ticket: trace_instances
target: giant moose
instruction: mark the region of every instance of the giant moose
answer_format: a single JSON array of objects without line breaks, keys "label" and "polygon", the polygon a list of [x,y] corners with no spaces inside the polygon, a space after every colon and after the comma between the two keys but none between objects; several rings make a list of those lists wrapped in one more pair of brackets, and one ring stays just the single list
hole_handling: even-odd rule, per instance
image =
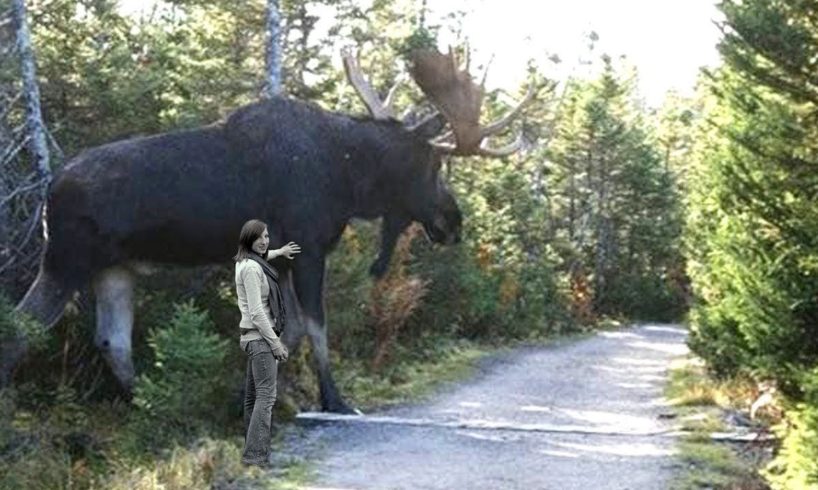
[{"label": "giant moose", "polygon": [[[384,102],[363,75],[350,49],[342,53],[347,77],[370,112],[370,117],[354,117],[325,110],[313,104],[280,96],[243,106],[221,121],[204,127],[118,141],[82,151],[60,170],[49,185],[44,222],[46,242],[36,279],[16,308],[51,328],[76,290],[91,284],[95,296],[96,322],[95,343],[123,387],[130,392],[135,376],[131,355],[135,277],[165,264],[184,266],[224,263],[234,254],[239,229],[246,220],[257,217],[268,223],[271,245],[294,241],[303,247],[295,261],[282,263],[282,289],[290,320],[282,339],[292,352],[306,334],[312,341],[323,411],[351,412],[335,386],[330,370],[323,296],[326,260],[351,218],[382,219],[381,248],[369,272],[376,277],[384,275],[399,234],[414,221],[421,223],[430,241],[448,245],[460,241],[462,216],[454,198],[439,176],[442,157],[447,154],[504,156],[516,152],[522,144],[521,138],[500,149],[486,145],[487,137],[505,129],[533,98],[532,90],[501,119],[484,126],[479,121],[484,91],[459,64],[452,51],[416,50],[408,56],[410,75],[438,112],[412,125],[398,121],[388,97]],[[0,383],[6,385],[28,348],[25,336],[19,335],[1,345]]]}]

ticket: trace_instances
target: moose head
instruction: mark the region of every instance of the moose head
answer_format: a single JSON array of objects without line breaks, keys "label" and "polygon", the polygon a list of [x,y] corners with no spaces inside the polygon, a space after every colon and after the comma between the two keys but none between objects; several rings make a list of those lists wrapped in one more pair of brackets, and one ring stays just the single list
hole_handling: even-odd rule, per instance
[{"label": "moose head", "polygon": [[[439,175],[442,160],[446,155],[504,157],[519,151],[524,141],[521,132],[513,143],[495,149],[488,144],[489,137],[505,130],[533,98],[535,93],[532,85],[522,100],[503,117],[487,125],[481,125],[480,117],[485,91],[485,74],[479,86],[469,73],[468,58],[464,68],[460,68],[452,48],[446,56],[436,50],[418,49],[409,54],[409,72],[417,85],[437,111],[414,124],[408,123],[409,117],[404,117],[402,123],[409,136],[411,150],[402,149],[399,158],[409,155],[417,161],[407,163],[417,174],[406,180],[405,199],[384,214],[381,252],[369,271],[379,277],[385,273],[397,237],[413,220],[421,223],[428,239],[434,243],[449,244],[460,242],[462,215],[452,194]],[[374,119],[399,121],[393,105],[398,83],[390,89],[386,98],[382,100],[362,73],[358,61],[348,48],[341,52],[347,78]],[[440,134],[447,125],[450,129]]]}]

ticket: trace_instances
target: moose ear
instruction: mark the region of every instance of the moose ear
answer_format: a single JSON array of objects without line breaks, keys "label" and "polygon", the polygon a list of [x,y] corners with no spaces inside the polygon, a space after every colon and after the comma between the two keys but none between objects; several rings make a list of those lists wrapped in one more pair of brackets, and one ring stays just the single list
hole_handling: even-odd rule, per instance
[{"label": "moose ear", "polygon": [[420,138],[428,140],[432,139],[441,133],[447,122],[444,116],[438,112],[424,118],[415,124],[409,127],[410,131],[412,132]]}]

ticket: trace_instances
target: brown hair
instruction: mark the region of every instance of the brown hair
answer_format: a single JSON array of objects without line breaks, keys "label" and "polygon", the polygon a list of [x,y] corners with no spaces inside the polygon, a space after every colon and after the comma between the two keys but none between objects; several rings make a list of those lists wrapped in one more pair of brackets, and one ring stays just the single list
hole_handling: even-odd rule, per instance
[{"label": "brown hair", "polygon": [[237,254],[232,258],[236,263],[246,258],[251,251],[253,243],[260,237],[261,237],[267,225],[262,221],[255,219],[251,219],[244,224],[240,232],[238,248]]}]

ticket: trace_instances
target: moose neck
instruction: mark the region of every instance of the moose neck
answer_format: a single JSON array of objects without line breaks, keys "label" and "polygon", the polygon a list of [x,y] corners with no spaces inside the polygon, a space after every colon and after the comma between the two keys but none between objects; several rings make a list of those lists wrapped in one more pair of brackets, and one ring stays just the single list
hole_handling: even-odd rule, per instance
[{"label": "moose neck", "polygon": [[402,206],[411,171],[408,167],[412,162],[410,134],[396,122],[364,120],[355,122],[357,127],[349,133],[353,136],[345,140],[343,159],[346,177],[349,186],[352,203],[352,216],[367,219],[380,217]]}]

